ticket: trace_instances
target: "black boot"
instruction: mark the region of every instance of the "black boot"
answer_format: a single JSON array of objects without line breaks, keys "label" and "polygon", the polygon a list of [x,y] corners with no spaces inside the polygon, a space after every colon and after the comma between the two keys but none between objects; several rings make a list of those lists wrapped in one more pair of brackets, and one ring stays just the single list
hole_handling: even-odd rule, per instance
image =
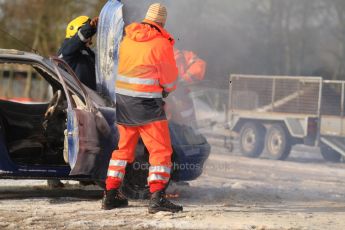
[{"label": "black boot", "polygon": [[165,196],[165,192],[163,191],[160,191],[153,193],[151,197],[148,210],[150,214],[153,214],[161,211],[168,212],[176,213],[177,212],[183,211],[183,207],[179,205],[176,205],[169,201]]},{"label": "black boot", "polygon": [[128,201],[126,197],[120,192],[117,190],[112,190],[108,191],[105,191],[104,194],[102,201],[102,209],[106,210],[110,210],[115,208],[124,207],[128,206]]}]

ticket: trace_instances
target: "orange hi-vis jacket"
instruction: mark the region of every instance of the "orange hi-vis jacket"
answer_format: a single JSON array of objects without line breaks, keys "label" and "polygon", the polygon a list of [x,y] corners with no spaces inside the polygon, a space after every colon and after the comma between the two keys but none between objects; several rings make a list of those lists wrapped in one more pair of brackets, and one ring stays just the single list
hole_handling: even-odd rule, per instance
[{"label": "orange hi-vis jacket", "polygon": [[173,50],[174,41],[167,31],[154,22],[148,20],[144,20],[143,23],[133,23],[126,27],[126,35],[120,45],[118,75],[116,83],[116,93],[122,95],[143,98],[162,98],[162,91],[168,92],[172,92],[176,87],[178,72]]},{"label": "orange hi-vis jacket", "polygon": [[192,83],[196,80],[199,81],[204,79],[205,72],[206,68],[206,62],[199,58],[196,54],[191,51],[185,51],[175,50],[175,57],[179,73],[181,80],[182,80],[188,83]]}]

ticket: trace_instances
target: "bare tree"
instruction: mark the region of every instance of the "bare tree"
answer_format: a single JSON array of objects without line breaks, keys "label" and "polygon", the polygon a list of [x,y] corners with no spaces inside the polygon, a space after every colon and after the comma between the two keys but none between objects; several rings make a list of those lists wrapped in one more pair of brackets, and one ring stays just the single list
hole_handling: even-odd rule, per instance
[{"label": "bare tree", "polygon": [[[176,37],[176,48],[192,50],[208,62],[207,76],[221,83],[225,82],[229,74],[235,72],[261,74],[277,74],[304,75],[313,74],[316,70],[325,68],[334,73],[334,79],[340,79],[345,76],[345,0],[225,0],[221,1],[207,0],[203,1],[197,0],[161,0],[169,7],[169,20],[166,28]],[[78,15],[87,15],[91,17],[97,16],[107,0],[94,1],[90,0],[13,0],[0,2],[0,28],[20,39],[44,55],[50,55],[55,54],[64,39],[66,26],[68,22]],[[122,0],[128,10],[125,15],[131,15],[134,20],[139,20],[143,18],[148,5],[155,0]],[[0,39],[0,47],[26,49],[3,33]]]}]

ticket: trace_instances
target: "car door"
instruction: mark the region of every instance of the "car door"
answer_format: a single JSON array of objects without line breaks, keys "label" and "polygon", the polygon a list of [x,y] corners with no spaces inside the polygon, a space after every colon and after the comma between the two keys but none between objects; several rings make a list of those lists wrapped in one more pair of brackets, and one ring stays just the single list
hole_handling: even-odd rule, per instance
[{"label": "car door", "polygon": [[[74,73],[68,65],[63,60],[56,58],[51,58],[54,64],[54,69],[62,85],[66,96],[67,104],[67,143],[64,143],[68,150],[67,160],[71,168],[70,175],[80,175],[93,176],[96,168],[96,163],[103,153],[100,143],[100,138],[105,137],[110,134],[110,128],[102,114],[97,110],[88,96],[87,92]],[[70,86],[74,83],[74,87]],[[67,79],[66,76],[70,76]],[[79,87],[75,87],[76,84]],[[64,70],[68,72],[67,74]]]},{"label": "car door", "polygon": [[115,82],[117,74],[118,64],[118,56],[119,46],[122,39],[124,27],[123,12],[123,5],[120,1],[116,0],[109,0],[102,9],[97,30],[97,41],[96,64],[97,86],[97,90],[100,94],[114,102],[116,101],[115,95],[116,91],[115,86]]}]

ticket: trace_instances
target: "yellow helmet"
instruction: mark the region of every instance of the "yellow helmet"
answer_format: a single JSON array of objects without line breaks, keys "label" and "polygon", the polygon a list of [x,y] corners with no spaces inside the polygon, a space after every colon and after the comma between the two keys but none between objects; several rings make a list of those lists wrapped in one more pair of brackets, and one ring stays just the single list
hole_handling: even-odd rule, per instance
[{"label": "yellow helmet", "polygon": [[76,18],[69,23],[66,29],[66,38],[70,38],[74,36],[78,31],[80,27],[84,25],[90,18],[86,16],[80,16]]}]

